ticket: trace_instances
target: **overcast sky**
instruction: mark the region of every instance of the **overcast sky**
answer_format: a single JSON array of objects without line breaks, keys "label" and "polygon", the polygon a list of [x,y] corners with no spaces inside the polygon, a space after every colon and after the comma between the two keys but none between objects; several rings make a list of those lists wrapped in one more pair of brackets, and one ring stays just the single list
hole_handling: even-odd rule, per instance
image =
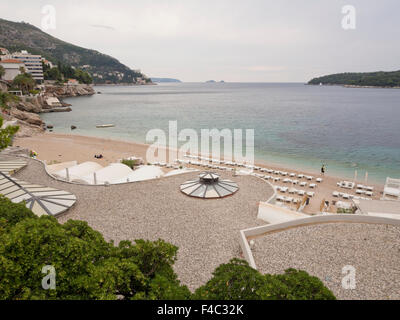
[{"label": "overcast sky", "polygon": [[[314,76],[347,71],[400,70],[400,0],[273,0],[118,0],[34,0],[18,0],[8,1],[0,0],[0,17],[8,20],[28,22],[41,28],[43,15],[42,7],[49,4],[56,8],[56,29],[46,31],[54,36],[77,45],[97,50],[112,56],[134,69],[141,69],[147,76],[176,78],[186,81],[203,81],[211,79],[240,82],[305,82]],[[356,30],[346,30],[342,29],[342,9],[343,5],[353,5],[356,10]]]}]

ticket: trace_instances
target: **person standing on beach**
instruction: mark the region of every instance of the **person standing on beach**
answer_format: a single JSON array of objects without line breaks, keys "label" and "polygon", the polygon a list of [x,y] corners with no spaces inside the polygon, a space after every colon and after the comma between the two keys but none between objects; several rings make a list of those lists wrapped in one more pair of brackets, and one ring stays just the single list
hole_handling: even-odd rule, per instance
[{"label": "person standing on beach", "polygon": [[324,175],[325,173],[325,165],[323,164],[321,168],[321,175]]}]

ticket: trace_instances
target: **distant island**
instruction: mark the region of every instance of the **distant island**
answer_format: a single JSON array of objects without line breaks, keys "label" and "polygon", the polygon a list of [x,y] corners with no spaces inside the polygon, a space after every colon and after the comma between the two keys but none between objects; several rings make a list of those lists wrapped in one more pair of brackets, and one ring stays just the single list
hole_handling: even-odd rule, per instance
[{"label": "distant island", "polygon": [[[216,81],[214,80],[210,80],[206,81],[206,83],[216,83]],[[223,83],[226,81],[222,80],[218,82]]]},{"label": "distant island", "polygon": [[308,82],[308,84],[313,85],[342,85],[348,87],[370,87],[393,88],[400,88],[400,71],[387,72],[379,71],[381,72],[359,73],[342,73],[329,75],[315,78]]},{"label": "distant island", "polygon": [[152,77],[150,78],[153,83],[181,83],[182,81],[177,79],[169,78],[156,78]]}]

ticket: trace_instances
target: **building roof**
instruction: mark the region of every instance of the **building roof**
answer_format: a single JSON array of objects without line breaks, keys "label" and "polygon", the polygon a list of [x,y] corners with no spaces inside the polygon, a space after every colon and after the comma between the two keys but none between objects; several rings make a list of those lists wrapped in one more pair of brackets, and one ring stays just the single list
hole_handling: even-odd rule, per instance
[{"label": "building roof", "polygon": [[1,60],[0,63],[11,63],[16,64],[14,63],[21,64],[25,64],[21,61],[16,59],[4,59],[6,60]]}]

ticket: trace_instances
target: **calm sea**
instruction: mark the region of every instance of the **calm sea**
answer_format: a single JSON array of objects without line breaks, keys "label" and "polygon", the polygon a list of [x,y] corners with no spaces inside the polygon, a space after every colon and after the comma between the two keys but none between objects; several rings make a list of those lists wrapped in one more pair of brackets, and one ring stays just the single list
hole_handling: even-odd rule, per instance
[{"label": "calm sea", "polygon": [[[47,124],[53,124],[57,132],[113,138],[145,142],[146,133],[153,128],[167,129],[169,120],[178,120],[178,129],[191,128],[198,130],[206,128],[255,129],[255,153],[256,159],[287,167],[294,167],[318,172],[322,163],[326,163],[328,174],[352,178],[356,169],[362,182],[365,172],[369,172],[369,181],[382,182],[388,176],[400,178],[400,90],[392,89],[357,89],[334,86],[309,86],[301,84],[281,83],[184,83],[180,84],[162,84],[155,86],[126,87],[104,86],[95,89],[103,93],[90,97],[67,98],[66,102],[71,103],[73,111],[69,113],[42,114]],[[96,124],[115,123],[115,128],[96,129]],[[70,125],[75,125],[79,128],[71,132]]]}]

